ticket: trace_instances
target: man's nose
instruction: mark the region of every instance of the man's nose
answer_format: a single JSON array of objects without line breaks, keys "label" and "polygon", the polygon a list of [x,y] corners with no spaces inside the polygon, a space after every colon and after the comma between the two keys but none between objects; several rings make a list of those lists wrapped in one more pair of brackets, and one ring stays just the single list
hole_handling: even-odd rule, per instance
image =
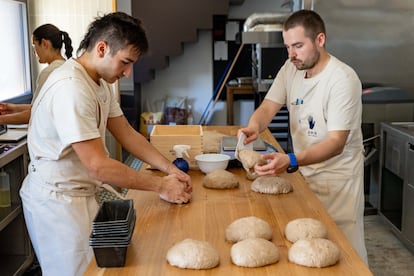
[{"label": "man's nose", "polygon": [[294,48],[293,50],[292,48],[288,50],[288,57],[291,58],[296,57],[296,51],[294,51]]},{"label": "man's nose", "polygon": [[126,68],[123,72],[123,75],[128,78],[131,76],[132,70],[132,64]]}]

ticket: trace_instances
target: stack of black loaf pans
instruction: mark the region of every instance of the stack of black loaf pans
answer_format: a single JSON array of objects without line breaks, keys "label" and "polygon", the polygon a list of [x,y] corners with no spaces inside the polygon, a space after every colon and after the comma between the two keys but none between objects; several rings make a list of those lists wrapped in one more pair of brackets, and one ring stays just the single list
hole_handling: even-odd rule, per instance
[{"label": "stack of black loaf pans", "polygon": [[93,221],[92,230],[89,240],[89,245],[92,246],[97,264],[100,267],[121,267],[125,265],[127,248],[130,244],[130,242],[135,225],[136,215],[132,200],[112,200],[108,201],[104,201],[100,207]]}]

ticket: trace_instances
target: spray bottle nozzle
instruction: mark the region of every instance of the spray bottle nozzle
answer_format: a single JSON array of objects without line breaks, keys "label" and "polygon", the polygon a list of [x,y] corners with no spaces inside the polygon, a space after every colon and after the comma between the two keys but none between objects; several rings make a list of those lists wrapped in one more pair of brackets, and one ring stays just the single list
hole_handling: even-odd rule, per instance
[{"label": "spray bottle nozzle", "polygon": [[188,158],[190,157],[187,151],[187,150],[191,149],[191,146],[187,145],[174,145],[173,148],[174,152],[175,151],[177,159],[178,158],[182,158],[184,153]]}]

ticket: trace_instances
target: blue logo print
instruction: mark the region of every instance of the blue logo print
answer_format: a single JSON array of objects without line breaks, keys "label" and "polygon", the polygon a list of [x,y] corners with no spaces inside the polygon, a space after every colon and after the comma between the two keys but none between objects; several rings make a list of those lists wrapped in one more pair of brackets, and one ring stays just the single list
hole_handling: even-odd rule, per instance
[{"label": "blue logo print", "polygon": [[310,130],[311,129],[313,129],[315,125],[315,120],[314,122],[313,116],[308,116],[308,121]]}]

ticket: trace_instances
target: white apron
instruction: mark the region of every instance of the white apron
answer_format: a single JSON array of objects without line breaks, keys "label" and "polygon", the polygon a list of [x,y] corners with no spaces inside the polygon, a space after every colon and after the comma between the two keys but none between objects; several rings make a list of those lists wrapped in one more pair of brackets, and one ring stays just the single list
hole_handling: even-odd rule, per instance
[{"label": "white apron", "polygon": [[[99,206],[95,198],[95,194],[101,183],[90,178],[73,149],[69,149],[64,158],[52,161],[46,160],[31,160],[27,176],[24,181],[20,193],[23,204],[23,209],[26,223],[31,240],[42,270],[43,276],[75,276],[83,274],[93,255],[92,249],[89,245],[89,239],[93,219],[97,212]],[[97,126],[103,134],[106,127],[105,118],[108,118],[109,109],[107,97],[100,98],[94,94],[97,104]],[[49,91],[45,91],[34,104],[32,110],[32,118],[43,96]],[[102,135],[103,142],[106,135]]]},{"label": "white apron", "polygon": [[[364,239],[364,229],[363,220],[364,204],[363,181],[363,153],[360,148],[355,147],[355,149],[349,148],[341,154],[323,162],[316,164],[300,167],[300,170],[309,184],[311,188],[363,260],[367,263],[367,254]],[[303,79],[303,82],[297,82],[293,85],[290,96],[287,100],[289,107],[291,132],[294,151],[299,152],[324,139],[328,135],[328,130],[324,112],[325,110],[326,94],[320,92],[327,90],[323,87],[318,87],[319,84],[317,78]]]}]

